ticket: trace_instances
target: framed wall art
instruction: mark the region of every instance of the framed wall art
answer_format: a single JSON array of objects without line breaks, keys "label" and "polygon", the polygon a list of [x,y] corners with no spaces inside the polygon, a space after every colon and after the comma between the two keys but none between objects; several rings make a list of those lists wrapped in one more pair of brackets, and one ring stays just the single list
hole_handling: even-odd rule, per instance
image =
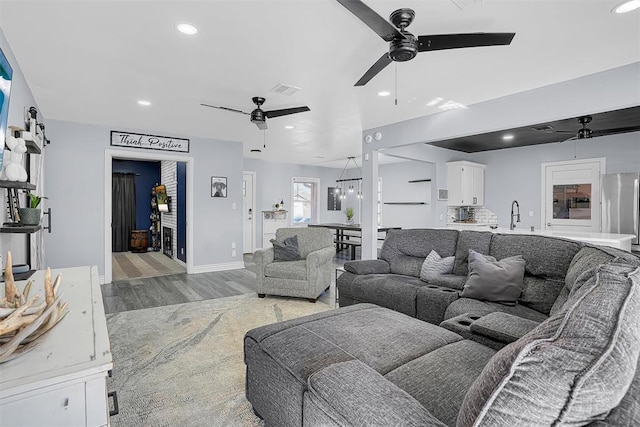
[{"label": "framed wall art", "polygon": [[220,197],[227,198],[227,177],[211,176],[211,197]]}]

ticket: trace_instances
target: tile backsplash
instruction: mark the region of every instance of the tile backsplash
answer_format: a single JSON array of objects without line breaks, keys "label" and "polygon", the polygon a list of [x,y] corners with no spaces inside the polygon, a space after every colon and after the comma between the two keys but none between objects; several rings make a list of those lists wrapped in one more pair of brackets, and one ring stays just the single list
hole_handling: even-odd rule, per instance
[{"label": "tile backsplash", "polygon": [[[469,219],[474,220],[478,223],[485,223],[498,224],[498,218],[496,214],[490,210],[485,207],[469,207]],[[454,222],[456,219],[456,215],[457,207],[448,207],[447,214],[448,222]]]}]

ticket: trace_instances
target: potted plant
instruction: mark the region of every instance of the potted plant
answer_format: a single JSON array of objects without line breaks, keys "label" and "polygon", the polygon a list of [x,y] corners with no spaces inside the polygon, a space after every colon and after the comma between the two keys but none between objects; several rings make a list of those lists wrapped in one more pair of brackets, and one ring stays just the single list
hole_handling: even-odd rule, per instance
[{"label": "potted plant", "polygon": [[346,216],[347,218],[347,222],[348,224],[352,224],[353,222],[354,211],[352,207],[347,207],[345,211]]},{"label": "potted plant", "polygon": [[37,208],[45,197],[38,196],[34,194],[29,192],[27,193],[29,200],[29,207],[21,208],[18,209],[18,213],[20,217],[20,224],[25,225],[30,225],[32,226],[39,225],[41,216],[41,209]]}]

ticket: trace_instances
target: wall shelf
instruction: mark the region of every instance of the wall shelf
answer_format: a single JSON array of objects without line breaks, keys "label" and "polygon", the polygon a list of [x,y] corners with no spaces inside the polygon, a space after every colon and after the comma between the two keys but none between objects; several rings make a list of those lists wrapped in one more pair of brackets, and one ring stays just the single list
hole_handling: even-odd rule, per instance
[{"label": "wall shelf", "polygon": [[433,180],[429,179],[418,179],[414,180],[409,180],[408,183],[417,183],[426,182],[430,182]]},{"label": "wall shelf", "polygon": [[382,204],[389,205],[425,205],[428,203],[424,202],[385,202]]},{"label": "wall shelf", "polygon": [[24,234],[33,233],[42,229],[42,225],[13,225],[13,223],[5,223],[0,229],[0,233],[13,233]]},{"label": "wall shelf", "polygon": [[4,180],[0,180],[0,188],[10,188],[19,189],[30,190],[34,190],[36,189],[36,185],[28,182],[10,181]]}]

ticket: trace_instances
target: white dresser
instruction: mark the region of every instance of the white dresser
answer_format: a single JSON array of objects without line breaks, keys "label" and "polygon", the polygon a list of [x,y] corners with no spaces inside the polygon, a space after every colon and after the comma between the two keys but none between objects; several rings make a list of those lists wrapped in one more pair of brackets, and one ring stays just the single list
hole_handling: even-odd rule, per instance
[{"label": "white dresser", "polygon": [[[113,366],[103,304],[96,266],[52,270],[53,278],[62,273],[62,281],[59,292],[71,311],[46,337],[41,343],[29,352],[13,360],[0,365],[0,424],[7,427],[20,426],[105,426],[109,425],[106,379],[108,372]],[[43,282],[44,272],[38,271],[32,276],[33,284],[30,295],[40,294],[44,298]],[[23,290],[25,282],[20,281],[17,288]],[[0,293],[5,292],[2,285]]]},{"label": "white dresser", "polygon": [[262,226],[262,232],[263,236],[262,243],[262,248],[268,248],[272,247],[270,240],[275,238],[275,233],[277,229],[287,227],[287,211],[283,210],[278,211],[263,211]]}]

